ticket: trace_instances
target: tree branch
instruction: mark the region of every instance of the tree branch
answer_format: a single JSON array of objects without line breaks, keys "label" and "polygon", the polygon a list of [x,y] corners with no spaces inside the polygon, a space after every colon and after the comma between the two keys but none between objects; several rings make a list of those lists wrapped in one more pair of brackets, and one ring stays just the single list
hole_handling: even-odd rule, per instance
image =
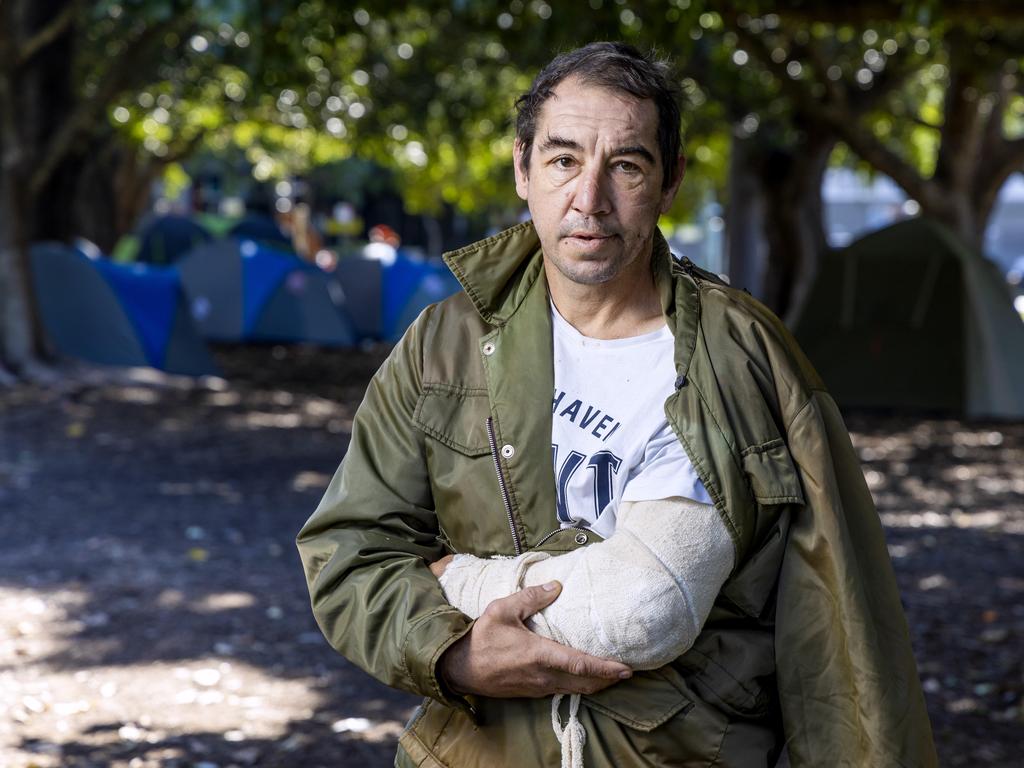
[{"label": "tree branch", "polygon": [[793,100],[797,110],[832,129],[853,151],[877,169],[888,175],[910,195],[927,206],[935,196],[931,186],[910,164],[861,125],[862,111],[851,108],[845,93],[838,99],[815,97],[804,82],[791,78],[786,70],[785,62],[776,62],[771,58],[769,47],[762,37],[736,24],[732,29],[759,60],[780,82],[782,87]]},{"label": "tree branch", "polygon": [[[838,3],[833,0],[791,0],[786,3],[770,2],[748,12],[752,14],[775,13],[784,18],[796,21],[862,25],[873,23],[907,21],[907,11],[904,3],[899,0],[859,0],[855,2]],[[984,17],[989,20],[1018,21],[1024,20],[1024,6],[1017,0],[988,0],[984,6]],[[937,15],[949,20],[960,21],[977,21],[981,12],[975,0],[945,0]]]},{"label": "tree branch", "polygon": [[816,41],[812,39],[808,43],[806,47],[810,59],[819,78],[819,82],[823,83],[830,100],[834,103],[846,103],[846,94],[838,81],[828,77],[827,72],[829,66],[824,53]]},{"label": "tree branch", "polygon": [[79,102],[72,114],[54,135],[42,155],[42,160],[31,177],[29,184],[29,194],[39,194],[76,142],[86,135],[117,95],[125,90],[142,69],[137,64],[155,42],[161,40],[166,33],[182,23],[182,18],[174,16],[169,20],[149,26],[129,45],[127,51],[120,57],[118,66],[109,70],[105,79],[98,87],[92,96]]},{"label": "tree branch", "polygon": [[63,10],[46,25],[34,33],[19,49],[16,54],[16,66],[22,67],[47,47],[55,41],[71,27],[78,13],[78,0],[72,0]]}]

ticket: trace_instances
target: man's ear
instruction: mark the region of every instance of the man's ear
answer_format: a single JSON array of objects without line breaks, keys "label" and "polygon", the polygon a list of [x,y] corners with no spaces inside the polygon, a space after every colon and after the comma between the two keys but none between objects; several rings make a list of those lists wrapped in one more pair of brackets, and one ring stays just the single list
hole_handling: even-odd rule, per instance
[{"label": "man's ear", "polygon": [[513,158],[516,191],[519,197],[525,201],[527,200],[528,182],[528,170],[525,155],[525,146],[521,140],[517,138],[514,143]]},{"label": "man's ear", "polygon": [[665,214],[670,208],[685,174],[686,164],[686,158],[681,152],[676,165],[676,172],[674,182],[662,192],[660,208],[660,213]]}]

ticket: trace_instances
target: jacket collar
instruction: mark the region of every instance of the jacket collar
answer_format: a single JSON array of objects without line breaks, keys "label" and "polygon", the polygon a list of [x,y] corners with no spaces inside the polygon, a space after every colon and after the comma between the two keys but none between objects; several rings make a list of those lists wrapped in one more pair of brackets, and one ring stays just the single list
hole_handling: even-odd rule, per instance
[{"label": "jacket collar", "polygon": [[[491,325],[502,326],[517,311],[535,283],[544,274],[539,238],[531,221],[526,221],[483,240],[444,254],[444,261],[460,282],[480,316]],[[673,276],[675,261],[663,236],[656,228],[652,256],[652,268],[664,311],[670,327],[675,331],[676,300]]]},{"label": "jacket collar", "polygon": [[543,271],[540,243],[532,222],[527,221],[488,238],[443,255],[444,261],[460,282],[477,311],[486,322],[495,326],[503,326],[519,307]]}]

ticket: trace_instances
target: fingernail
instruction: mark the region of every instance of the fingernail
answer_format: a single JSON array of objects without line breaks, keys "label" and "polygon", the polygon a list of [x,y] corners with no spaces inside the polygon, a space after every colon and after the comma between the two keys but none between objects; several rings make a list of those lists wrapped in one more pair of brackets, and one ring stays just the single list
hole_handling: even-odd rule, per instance
[{"label": "fingernail", "polygon": [[554,591],[558,585],[558,581],[550,581],[552,582],[545,583],[542,587],[544,591],[549,591],[547,592]]},{"label": "fingernail", "polygon": [[622,679],[628,679],[632,676],[632,672],[628,670],[619,673],[619,678]]}]

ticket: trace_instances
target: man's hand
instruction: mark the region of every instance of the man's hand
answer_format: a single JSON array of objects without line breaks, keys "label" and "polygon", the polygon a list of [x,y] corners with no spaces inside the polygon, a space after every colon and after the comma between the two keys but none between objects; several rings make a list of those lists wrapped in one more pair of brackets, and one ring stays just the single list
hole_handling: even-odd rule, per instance
[{"label": "man's hand", "polygon": [[438,673],[454,692],[481,695],[494,698],[541,697],[557,693],[573,693],[592,694],[630,676],[630,668],[618,662],[591,656],[535,634],[524,623],[527,618],[551,604],[560,593],[561,585],[556,581],[540,587],[531,587],[490,603],[468,633],[445,651],[438,661]]}]

